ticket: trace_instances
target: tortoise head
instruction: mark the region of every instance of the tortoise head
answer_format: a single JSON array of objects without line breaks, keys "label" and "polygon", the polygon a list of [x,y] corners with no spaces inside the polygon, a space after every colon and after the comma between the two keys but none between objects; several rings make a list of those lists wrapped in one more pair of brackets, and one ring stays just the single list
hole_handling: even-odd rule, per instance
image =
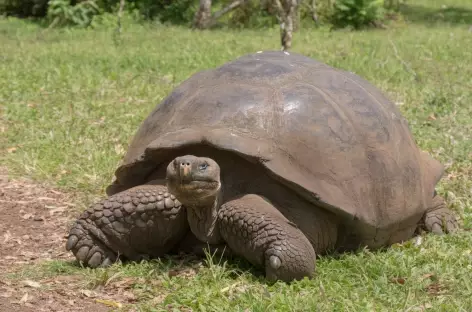
[{"label": "tortoise head", "polygon": [[170,192],[176,196],[184,205],[195,206],[202,206],[214,201],[221,187],[220,176],[220,166],[213,160],[206,157],[198,157],[191,155],[177,157],[169,163],[166,174],[167,186]]}]

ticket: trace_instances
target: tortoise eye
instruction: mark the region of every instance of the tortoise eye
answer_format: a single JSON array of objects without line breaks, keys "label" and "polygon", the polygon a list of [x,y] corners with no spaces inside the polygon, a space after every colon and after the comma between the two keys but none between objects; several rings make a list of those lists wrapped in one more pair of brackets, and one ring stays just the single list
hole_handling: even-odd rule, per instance
[{"label": "tortoise eye", "polygon": [[206,169],[208,166],[209,165],[205,163],[200,165],[199,166],[199,170],[204,171],[202,170],[206,170]]}]

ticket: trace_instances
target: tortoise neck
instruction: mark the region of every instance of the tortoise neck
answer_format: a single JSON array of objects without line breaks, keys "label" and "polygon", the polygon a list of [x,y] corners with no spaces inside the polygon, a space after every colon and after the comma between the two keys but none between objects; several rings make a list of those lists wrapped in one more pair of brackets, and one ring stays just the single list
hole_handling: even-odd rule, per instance
[{"label": "tortoise neck", "polygon": [[212,244],[217,244],[223,242],[217,225],[218,211],[221,205],[223,197],[223,190],[221,186],[217,193],[203,202],[196,204],[187,206],[187,217],[191,231],[200,241]]}]

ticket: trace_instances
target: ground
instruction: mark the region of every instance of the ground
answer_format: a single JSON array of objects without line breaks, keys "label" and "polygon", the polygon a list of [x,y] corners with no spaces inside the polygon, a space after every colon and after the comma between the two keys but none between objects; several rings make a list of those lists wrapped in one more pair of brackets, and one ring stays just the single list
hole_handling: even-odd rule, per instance
[{"label": "ground", "polygon": [[53,259],[62,260],[72,260],[71,255],[64,250],[64,237],[70,216],[70,207],[75,206],[69,202],[69,196],[60,191],[45,187],[26,179],[11,179],[6,168],[0,168],[0,226],[2,233],[0,240],[0,299],[0,311],[108,311],[106,307],[101,304],[95,303],[85,295],[77,284],[77,278],[73,276],[51,277],[34,281],[27,279],[8,280],[5,275],[17,272],[25,265],[32,265]]},{"label": "ground", "polygon": [[[73,255],[64,249],[68,226],[77,215],[74,202],[78,198],[70,193],[66,193],[51,186],[24,178],[11,178],[6,167],[0,167],[0,229],[2,229],[0,240],[0,312],[67,311],[109,311],[137,301],[135,294],[129,290],[132,285],[143,281],[138,278],[117,278],[116,274],[112,276],[105,276],[102,283],[90,290],[90,281],[85,280],[80,274],[68,274],[64,270],[58,269],[62,274],[50,274],[45,271],[38,273],[34,271],[44,264],[56,261],[70,263],[76,262]],[[191,257],[180,261],[184,268],[175,265],[166,273],[170,276],[193,277],[202,263]],[[162,302],[163,296],[157,296],[150,301],[156,303]],[[172,310],[172,305],[167,305],[165,310]],[[149,284],[160,284],[156,280]],[[131,307],[127,311],[134,311]]]},{"label": "ground", "polygon": [[130,311],[347,311],[472,311],[472,105],[472,79],[472,8],[470,0],[409,0],[401,18],[384,30],[358,31],[331,31],[325,28],[303,28],[295,34],[292,50],[360,75],[378,87],[397,105],[408,121],[418,145],[445,165],[445,174],[436,188],[461,221],[462,229],[454,235],[437,236],[425,234],[381,251],[360,250],[354,253],[318,258],[316,278],[288,284],[268,284],[260,273],[243,261],[225,262],[210,255],[206,258],[172,257],[137,263],[117,263],[109,268],[92,270],[80,267],[64,249],[67,225],[86,207],[101,197],[139,124],[174,87],[197,71],[215,67],[246,53],[279,49],[279,29],[191,31],[187,28],[152,24],[139,25],[125,18],[121,37],[114,41],[113,28],[99,25],[93,30],[70,29],[44,30],[32,22],[0,18],[0,276],[0,311],[54,310],[71,311],[104,311],[108,309]]}]

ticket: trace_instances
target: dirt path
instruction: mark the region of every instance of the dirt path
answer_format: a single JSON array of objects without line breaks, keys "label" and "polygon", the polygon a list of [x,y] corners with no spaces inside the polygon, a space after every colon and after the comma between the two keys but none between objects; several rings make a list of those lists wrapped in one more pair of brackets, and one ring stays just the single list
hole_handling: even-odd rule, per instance
[{"label": "dirt path", "polygon": [[18,271],[28,265],[35,264],[53,259],[73,260],[72,255],[64,250],[67,223],[72,218],[71,211],[74,205],[70,201],[70,196],[55,190],[38,185],[26,179],[9,179],[6,168],[0,168],[0,311],[7,311],[11,312],[22,311],[109,311],[109,307],[95,302],[88,297],[89,293],[80,290],[77,276],[59,276],[39,280],[19,279],[11,279],[5,278],[5,274]]}]

